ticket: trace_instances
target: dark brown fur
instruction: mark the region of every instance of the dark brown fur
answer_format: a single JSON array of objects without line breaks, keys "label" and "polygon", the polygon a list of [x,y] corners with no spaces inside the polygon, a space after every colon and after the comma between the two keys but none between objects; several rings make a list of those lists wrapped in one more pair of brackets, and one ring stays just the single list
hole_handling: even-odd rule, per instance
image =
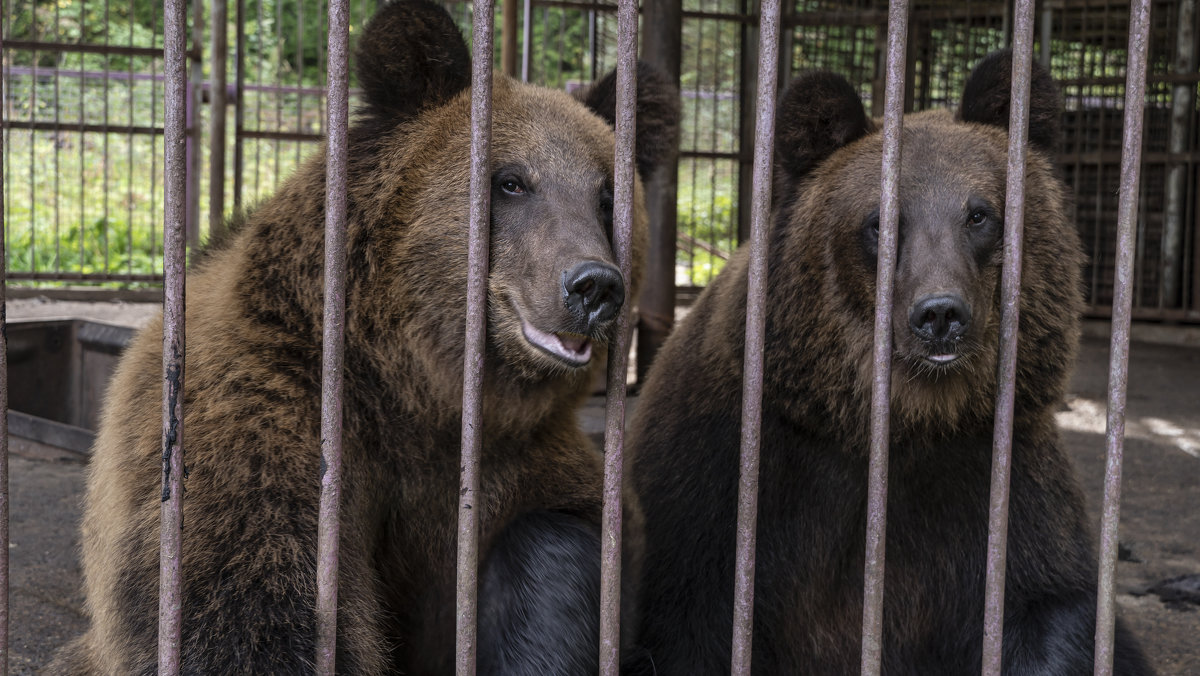
[{"label": "dark brown fur", "polygon": [[[449,673],[452,669],[468,205],[469,71],[466,48],[446,13],[431,2],[412,0],[385,6],[366,30],[356,57],[368,104],[350,131],[344,445],[337,659],[341,673]],[[319,481],[324,152],[313,157],[188,277],[184,428],[183,673],[305,673],[314,659],[315,562]],[[481,608],[506,610],[488,597],[494,587],[528,582],[489,578],[493,545],[517,519],[515,559],[546,537],[576,554],[599,542],[601,460],[577,426],[575,412],[603,358],[612,323],[583,324],[564,309],[561,262],[578,259],[612,263],[605,198],[611,188],[613,136],[608,122],[564,94],[518,83],[497,73],[494,86],[492,166],[520,178],[527,190],[514,198],[494,185],[480,503],[482,577]],[[113,382],[91,465],[83,529],[83,564],[91,628],[59,654],[53,673],[144,674],[155,672],[158,592],[161,324],[155,321],[131,345]],[[588,364],[576,368],[535,349],[522,335],[522,318],[548,332],[588,333],[597,348]],[[646,71],[638,99],[663,114],[639,120],[639,134],[673,137],[678,118],[672,90]],[[646,221],[637,190],[634,269],[639,268]],[[481,643],[498,631],[484,624]],[[576,570],[555,571],[570,582]]]},{"label": "dark brown fur", "polygon": [[[777,212],[770,237],[753,653],[755,674],[849,674],[859,670],[876,265],[872,221],[880,202],[881,133],[864,115],[853,89],[838,77],[822,73],[795,81],[779,106],[777,130]],[[900,197],[901,219],[892,331],[891,430],[882,670],[889,674],[971,674],[980,671],[990,466],[997,367],[1002,223],[1004,209],[1009,56],[991,57],[971,78],[964,101],[970,122],[943,111],[909,115],[904,120]],[[747,261],[743,249],[701,297],[654,363],[632,426],[633,479],[644,511],[645,545],[641,642],[651,651],[659,676],[721,674],[729,670]],[[1008,549],[1004,664],[1006,674],[1090,674],[1096,577],[1082,501],[1052,416],[1062,399],[1078,341],[1082,255],[1065,192],[1045,152],[1054,135],[1042,125],[1058,113],[1056,94],[1047,74],[1039,69],[1035,78],[1025,203],[1024,254]],[[955,339],[923,340],[910,324],[925,298],[951,293],[971,310],[969,328]],[[1117,673],[1147,673],[1139,651],[1119,627]]]}]

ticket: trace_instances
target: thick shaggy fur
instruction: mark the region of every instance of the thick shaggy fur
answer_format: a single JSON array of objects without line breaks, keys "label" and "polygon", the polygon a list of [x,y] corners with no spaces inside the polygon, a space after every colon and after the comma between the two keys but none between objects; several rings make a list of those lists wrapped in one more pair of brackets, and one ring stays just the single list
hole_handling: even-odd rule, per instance
[{"label": "thick shaggy fur", "polygon": [[[456,538],[467,256],[470,64],[464,42],[444,10],[423,0],[408,0],[383,7],[361,38],[356,60],[368,103],[350,132],[344,443],[337,665],[342,674],[443,674],[453,672]],[[598,576],[602,462],[575,422],[575,410],[593,381],[615,322],[572,312],[565,301],[564,274],[575,261],[611,266],[611,187],[614,133],[603,107],[612,77],[578,101],[562,93],[524,85],[497,74],[494,84],[492,226],[479,521],[481,526],[480,673],[588,673],[595,670],[598,601],[588,593]],[[189,275],[184,419],[183,673],[301,674],[311,672],[314,655],[323,259],[324,153],[318,153]],[[91,465],[83,527],[83,560],[90,629],[61,652],[51,672],[78,674],[151,674],[156,668],[160,487],[161,323],[153,322],[131,345],[113,382]],[[645,69],[639,83],[639,135],[673,139],[677,123],[677,95]],[[525,325],[595,347],[586,364],[569,364],[528,342]],[[647,221],[636,192],[634,270],[638,269]]]},{"label": "thick shaggy fur", "polygon": [[[850,674],[859,670],[877,237],[882,139],[850,86],[837,76],[818,73],[796,81],[784,96],[778,113],[776,213],[770,238],[753,654],[755,674]],[[1007,133],[1008,55],[1000,53],[978,68],[967,86],[962,117],[944,111],[905,117],[900,192],[901,225],[895,291],[883,658],[884,674],[972,674],[980,671],[989,483],[996,383]],[[743,249],[701,297],[654,363],[632,426],[633,472],[645,522],[640,641],[652,652],[659,676],[729,673],[747,258]],[[1082,501],[1053,421],[1075,354],[1081,305],[1081,252],[1064,188],[1048,160],[1046,122],[1057,116],[1057,96],[1046,72],[1037,71],[1026,185],[1025,235],[1007,567],[1004,669],[1007,674],[1091,674],[1096,572]],[[953,338],[922,339],[918,306],[938,294],[952,294],[971,315]],[[1137,648],[1118,627],[1117,674],[1149,673]]]}]

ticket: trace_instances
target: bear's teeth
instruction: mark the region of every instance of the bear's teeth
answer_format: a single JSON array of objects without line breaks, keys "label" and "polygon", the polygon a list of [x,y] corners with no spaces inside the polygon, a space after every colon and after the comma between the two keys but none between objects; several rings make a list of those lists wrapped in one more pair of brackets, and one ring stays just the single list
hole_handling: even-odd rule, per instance
[{"label": "bear's teeth", "polygon": [[928,360],[939,364],[946,364],[958,359],[958,354],[939,354],[937,355],[931,355],[927,357]]}]

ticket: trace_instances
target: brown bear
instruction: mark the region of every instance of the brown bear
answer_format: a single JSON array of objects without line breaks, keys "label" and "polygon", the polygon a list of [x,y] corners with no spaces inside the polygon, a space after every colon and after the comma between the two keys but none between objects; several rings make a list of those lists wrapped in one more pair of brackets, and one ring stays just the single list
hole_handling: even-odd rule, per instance
[{"label": "brown bear", "polygon": [[[794,81],[780,101],[776,138],[777,196],[769,235],[766,334],[752,664],[755,674],[851,674],[860,669],[869,423],[882,138],[852,87],[840,76],[817,72]],[[959,110],[909,114],[903,121],[899,240],[895,287],[883,662],[883,674],[976,674],[981,667],[984,583],[997,359],[1011,53],[996,53],[969,76]],[[631,426],[632,476],[643,512],[645,550],[639,642],[652,653],[659,676],[727,674],[730,667],[747,257],[743,249],[693,306],[652,367]],[[1091,674],[1097,574],[1081,498],[1052,416],[1062,400],[1079,333],[1082,255],[1066,192],[1050,161],[1059,110],[1058,94],[1047,72],[1037,68],[1032,88],[1026,187],[1024,262],[1011,487],[1003,659],[1005,674]],[[1140,652],[1118,628],[1117,674],[1148,673]]]},{"label": "brown bear", "polygon": [[[348,674],[442,674],[453,673],[457,512],[467,263],[470,61],[464,40],[443,8],[425,0],[407,0],[384,6],[368,25],[356,49],[356,69],[366,102],[349,133],[347,303],[337,669]],[[493,96],[490,260],[480,510],[479,673],[593,674],[597,668],[602,463],[574,415],[597,373],[623,301],[636,295],[637,279],[622,279],[612,250],[613,76],[578,99],[496,75]],[[188,674],[310,674],[314,658],[323,274],[324,153],[317,153],[270,199],[255,209],[229,240],[205,256],[189,279],[185,394],[182,671]],[[62,651],[51,671],[75,674],[154,674],[156,666],[160,476],[161,323],[155,321],[135,339],[115,375],[90,467],[82,539],[89,631]],[[636,163],[645,174],[676,138],[678,95],[662,77],[639,70]],[[640,187],[635,189],[635,270],[647,229]]]}]

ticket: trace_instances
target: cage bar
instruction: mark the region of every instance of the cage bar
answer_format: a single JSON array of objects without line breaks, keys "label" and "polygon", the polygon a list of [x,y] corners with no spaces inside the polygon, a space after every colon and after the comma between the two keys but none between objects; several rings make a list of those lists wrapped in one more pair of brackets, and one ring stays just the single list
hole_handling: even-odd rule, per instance
[{"label": "cage bar", "polygon": [[993,459],[990,494],[983,648],[983,674],[998,676],[1001,672],[1010,470],[1015,398],[1024,212],[1024,189],[1035,4],[1033,0],[1017,0],[1014,9],[1014,24],[1005,215],[1004,254],[1001,285],[1000,344],[997,377],[997,394],[993,438]]},{"label": "cage bar", "polygon": [[179,673],[182,614],[181,574],[182,474],[185,327],[184,294],[186,195],[186,109],[187,105],[186,44],[186,3],[182,0],[164,0],[164,97],[165,105],[164,304],[162,356],[164,375],[163,403],[162,494],[160,548],[160,576],[158,673],[170,676]]},{"label": "cage bar", "polygon": [[1131,286],[1140,179],[1146,75],[1150,19],[1150,0],[1139,0],[1131,4],[1127,57],[1127,70],[1118,215],[1118,237],[1108,385],[1108,403],[1106,427],[1106,465],[1102,516],[1096,620],[1094,672],[1097,676],[1107,676],[1112,673],[1115,618],[1114,586],[1117,555],[1120,500],[1132,298]]},{"label": "cage bar", "polygon": [[[618,315],[615,334],[608,355],[601,550],[600,646],[599,660],[600,673],[606,676],[618,676],[620,661],[620,615],[622,523],[622,476],[629,332],[629,307],[633,299],[627,299]],[[618,11],[618,44],[615,125],[613,215],[614,223],[614,251],[623,280],[631,280],[634,182],[635,176],[633,157],[636,129],[636,64],[638,13],[637,0],[620,0]]]},{"label": "cage bar", "polygon": [[[8,414],[7,323],[7,286],[6,282],[7,264],[7,218],[4,162],[0,162],[0,676],[7,676],[9,652],[9,511]],[[7,158],[6,105],[0,105],[0,142],[0,157]],[[0,86],[7,95],[7,77]]]},{"label": "cage bar", "polygon": [[478,514],[475,508],[479,498],[479,457],[482,445],[482,390],[486,321],[486,288],[489,252],[491,95],[494,6],[493,0],[476,0],[474,6],[471,102],[471,152],[467,311],[464,347],[461,470],[458,517],[457,568],[456,676],[472,676],[475,672],[477,624],[477,590],[479,533]]},{"label": "cage bar", "polygon": [[[227,24],[228,0],[213,0],[211,6],[211,58],[209,96],[210,109],[209,168],[209,238],[216,237],[224,228],[226,131],[227,127],[227,67],[228,45]],[[330,11],[334,11],[330,2]]]},{"label": "cage bar", "polygon": [[317,632],[316,661],[317,673],[330,676],[335,673],[339,536],[339,513],[342,472],[343,376],[346,293],[346,235],[349,98],[349,19],[348,0],[331,0],[328,9],[328,109],[326,157],[325,244],[322,359],[321,464],[317,562]]},{"label": "cage bar", "polygon": [[763,379],[763,349],[765,342],[767,263],[767,251],[771,195],[771,181],[780,24],[780,0],[763,0],[760,11],[759,50],[752,186],[750,253],[748,268],[739,473],[731,669],[733,676],[746,676],[751,673],[754,597],[755,555]]},{"label": "cage bar", "polygon": [[909,8],[907,0],[893,0],[889,5],[887,26],[886,71],[881,182],[881,196],[873,354],[874,362],[871,409],[871,436],[868,472],[867,519],[864,564],[864,582],[861,672],[864,676],[879,675],[881,667],[882,646],[888,456],[890,432],[890,391],[892,348],[891,333],[893,287],[899,219],[899,190],[902,120],[904,109]]}]

